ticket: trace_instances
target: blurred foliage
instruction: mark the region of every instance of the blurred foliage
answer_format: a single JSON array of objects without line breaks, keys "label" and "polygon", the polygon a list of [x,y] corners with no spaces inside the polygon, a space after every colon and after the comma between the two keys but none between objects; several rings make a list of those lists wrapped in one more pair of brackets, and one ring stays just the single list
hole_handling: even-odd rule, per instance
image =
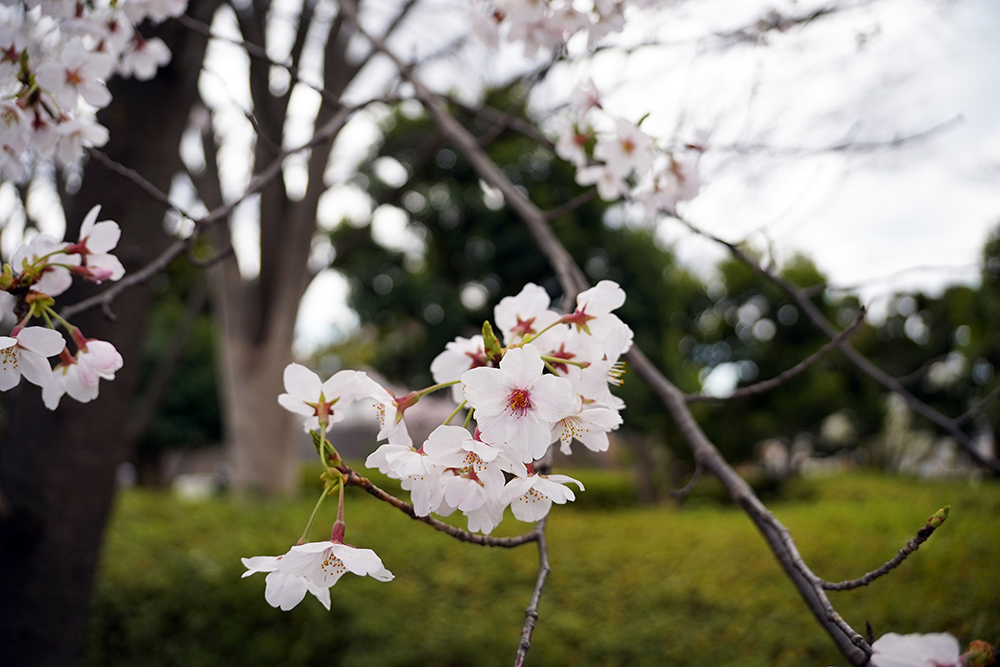
[{"label": "blurred foliage", "polygon": [[[119,498],[96,587],[84,667],[111,667],[140,664],[150,667],[357,665],[386,666],[508,664],[513,657],[536,572],[536,551],[531,544],[514,550],[482,548],[453,540],[354,489],[347,492],[347,541],[376,551],[396,577],[390,584],[346,575],[332,591],[333,609],[329,613],[311,596],[289,613],[270,608],[263,599],[263,575],[241,579],[240,557],[286,552],[311,511],[312,500],[252,503],[225,498],[193,505],[156,492],[132,491]],[[699,503],[680,511],[666,507],[602,510],[568,506],[555,508],[548,524],[552,573],[546,584],[529,658],[536,665],[676,665],[724,667],[799,667],[803,665],[846,665],[804,606],[747,518],[737,510]],[[953,632],[964,644],[972,639],[1000,641],[1000,572],[994,565],[1000,555],[1000,486],[994,483],[926,482],[859,474],[814,480],[814,501],[775,503],[771,509],[794,533],[803,555],[819,574],[835,581],[858,576],[891,558],[937,508],[950,503],[952,515],[924,546],[895,571],[865,589],[831,595],[845,618],[857,628],[870,621],[875,632]],[[312,539],[319,539],[335,517],[335,502],[323,507]],[[514,534],[531,528],[507,518],[499,534]],[[587,488],[600,487],[599,472],[588,471]]]},{"label": "blurred foliage", "polygon": [[[192,449],[219,444],[222,438],[221,412],[218,397],[214,344],[214,326],[205,295],[205,277],[202,270],[183,260],[172,262],[167,271],[154,277],[153,286],[156,295],[156,303],[152,311],[144,349],[142,378],[136,395],[139,401],[147,399],[152,386],[166,380],[147,424],[135,443],[135,458],[140,471],[154,475],[162,456],[167,450]],[[162,361],[166,358],[174,361],[164,368]]]}]

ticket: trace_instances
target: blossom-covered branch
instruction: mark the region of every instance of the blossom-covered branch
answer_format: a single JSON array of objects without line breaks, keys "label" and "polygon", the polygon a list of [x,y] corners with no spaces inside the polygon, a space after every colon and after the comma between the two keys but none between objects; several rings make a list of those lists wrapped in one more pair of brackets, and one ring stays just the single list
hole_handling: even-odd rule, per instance
[{"label": "blossom-covered branch", "polygon": [[[842,654],[857,666],[867,663],[871,650],[864,638],[846,624],[833,608],[815,577],[805,564],[787,530],[763,505],[746,482],[739,477],[701,430],[688,409],[684,395],[655,368],[635,345],[625,356],[658,395],[673,417],[695,454],[696,461],[718,477],[731,497],[749,514],[814,615],[835,642]],[[545,214],[516,188],[483,152],[474,136],[449,114],[440,98],[428,90],[413,70],[392,53],[382,41],[367,34],[359,28],[375,47],[393,60],[403,77],[414,87],[415,95],[428,109],[444,135],[453,142],[487,183],[501,190],[510,206],[526,223],[560,280],[568,300],[587,286],[581,270],[548,225]],[[356,10],[350,2],[343,4],[356,20]]]}]

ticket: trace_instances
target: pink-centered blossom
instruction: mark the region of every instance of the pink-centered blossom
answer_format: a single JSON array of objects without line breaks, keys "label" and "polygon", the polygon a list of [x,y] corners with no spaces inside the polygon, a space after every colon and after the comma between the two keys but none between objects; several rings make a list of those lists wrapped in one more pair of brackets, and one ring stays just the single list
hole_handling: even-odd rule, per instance
[{"label": "pink-centered blossom", "polygon": [[117,246],[121,233],[119,225],[115,221],[107,220],[96,222],[101,208],[98,204],[88,212],[81,226],[78,243],[72,245],[68,249],[81,255],[88,272],[88,278],[97,281],[106,279],[117,280],[124,276],[125,270],[118,258],[108,252]]},{"label": "pink-centered blossom", "polygon": [[595,158],[603,160],[608,170],[613,174],[621,178],[627,177],[633,170],[641,174],[648,170],[652,164],[652,139],[634,124],[624,119],[616,119],[617,133],[613,138],[606,138],[599,140],[594,149]]},{"label": "pink-centered blossom", "polygon": [[503,297],[494,310],[494,317],[497,327],[502,331],[504,343],[509,346],[517,343],[526,337],[530,337],[531,343],[543,351],[554,349],[568,329],[567,325],[555,324],[562,316],[549,308],[551,299],[544,288],[528,282],[518,295]]},{"label": "pink-centered blossom", "polygon": [[115,64],[108,54],[91,50],[85,47],[81,40],[75,38],[64,46],[57,61],[49,61],[39,64],[36,73],[36,79],[56,100],[64,112],[76,109],[78,97],[82,97],[88,104],[100,108],[107,106],[110,102],[112,97],[104,82],[110,75]]},{"label": "pink-centered blossom", "polygon": [[[430,368],[435,383],[444,383],[459,380],[464,373],[471,369],[491,365],[485,354],[483,336],[477,335],[471,338],[459,337],[445,345],[445,350],[438,354],[432,362]],[[452,389],[452,396],[456,403],[461,403],[464,399],[461,386],[456,384]]]},{"label": "pink-centered blossom", "polygon": [[60,353],[65,348],[65,340],[59,332],[43,327],[27,327],[21,329],[12,337],[0,336],[0,391],[6,391],[19,384],[21,377],[36,385],[44,387],[50,379],[51,368],[47,359]]},{"label": "pink-centered blossom", "polygon": [[551,425],[573,410],[572,387],[567,379],[542,374],[544,365],[538,348],[530,343],[522,347],[509,350],[500,362],[499,368],[475,368],[462,375],[465,398],[476,411],[476,420],[485,441],[502,448],[507,448],[523,462],[542,457],[550,444]]},{"label": "pink-centered blossom", "polygon": [[363,392],[357,377],[359,372],[350,370],[341,370],[323,383],[316,373],[297,363],[291,363],[285,369],[283,377],[286,392],[278,396],[278,403],[287,410],[305,418],[303,424],[305,432],[322,430],[327,432],[332,425],[344,419],[342,410],[356,400]]},{"label": "pink-centered blossom", "polygon": [[385,583],[395,577],[386,567],[372,549],[361,549],[331,541],[322,541],[293,546],[285,555],[274,557],[261,556],[241,559],[247,570],[242,576],[246,577],[259,572],[267,572],[265,591],[265,599],[271,606],[287,611],[299,604],[307,592],[312,593],[329,611],[330,607],[330,589],[346,571],[359,576],[370,576]]},{"label": "pink-centered blossom", "polygon": [[538,521],[547,515],[553,502],[560,504],[575,500],[575,493],[565,484],[574,483],[583,491],[583,484],[577,480],[564,475],[542,475],[531,472],[526,477],[513,479],[505,486],[501,496],[501,503],[510,505],[515,518],[521,521],[530,522]]}]

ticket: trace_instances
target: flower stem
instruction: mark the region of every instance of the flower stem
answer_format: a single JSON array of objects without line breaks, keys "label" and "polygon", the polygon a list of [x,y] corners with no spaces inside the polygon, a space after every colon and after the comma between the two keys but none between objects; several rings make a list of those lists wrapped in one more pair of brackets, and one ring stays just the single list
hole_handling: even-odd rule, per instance
[{"label": "flower stem", "polygon": [[[324,488],[322,493],[314,507],[303,532],[299,540],[298,544],[302,544],[306,542],[310,531],[315,519],[320,506],[325,498],[328,494],[328,490]],[[341,495],[342,493],[342,484],[341,486]]]},{"label": "flower stem", "polygon": [[454,380],[452,381],[436,384],[421,390],[414,392],[414,397],[418,400],[424,396],[435,391],[460,383],[460,380]]},{"label": "flower stem", "polygon": [[443,425],[448,425],[453,418],[457,415],[462,408],[466,405],[467,401],[462,401],[462,403],[458,405],[456,409],[450,414],[446,420],[444,420]]},{"label": "flower stem", "polygon": [[474,407],[473,409],[470,409],[467,415],[463,425],[466,429],[467,428],[475,411]]}]

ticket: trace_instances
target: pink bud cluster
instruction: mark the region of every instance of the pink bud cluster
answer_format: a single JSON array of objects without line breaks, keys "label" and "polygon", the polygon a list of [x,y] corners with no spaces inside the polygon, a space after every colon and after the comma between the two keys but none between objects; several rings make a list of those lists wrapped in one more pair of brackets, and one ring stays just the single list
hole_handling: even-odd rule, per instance
[{"label": "pink bud cluster", "polygon": [[102,146],[108,141],[108,130],[96,122],[94,110],[108,105],[112,98],[105,82],[115,73],[143,80],[152,78],[158,68],[170,60],[169,50],[160,38],[144,39],[134,27],[144,20],[161,21],[184,11],[188,0],[130,0],[126,2],[79,2],[67,0],[8,0],[0,5],[0,171],[10,180],[19,181],[26,175],[25,165],[32,153],[42,159],[54,159],[64,165],[74,164],[81,155],[84,146]]},{"label": "pink bud cluster", "polygon": [[[45,406],[54,411],[65,393],[83,403],[98,397],[100,379],[113,380],[124,360],[111,343],[85,337],[80,330],[62,319],[53,309],[54,299],[70,287],[74,275],[92,282],[121,279],[125,271],[119,260],[109,252],[118,244],[120,229],[114,221],[96,221],[101,207],[95,206],[82,222],[79,239],[75,243],[61,242],[46,234],[39,234],[16,250],[9,264],[4,264],[0,282],[0,322],[11,320],[15,322],[9,336],[0,336],[0,390],[5,391],[18,385],[22,376],[28,381],[41,387]],[[53,318],[65,327],[78,352],[71,355],[61,334],[53,329]],[[31,318],[44,318],[49,327],[27,326]],[[48,359],[59,355],[59,362],[52,368]]]}]

